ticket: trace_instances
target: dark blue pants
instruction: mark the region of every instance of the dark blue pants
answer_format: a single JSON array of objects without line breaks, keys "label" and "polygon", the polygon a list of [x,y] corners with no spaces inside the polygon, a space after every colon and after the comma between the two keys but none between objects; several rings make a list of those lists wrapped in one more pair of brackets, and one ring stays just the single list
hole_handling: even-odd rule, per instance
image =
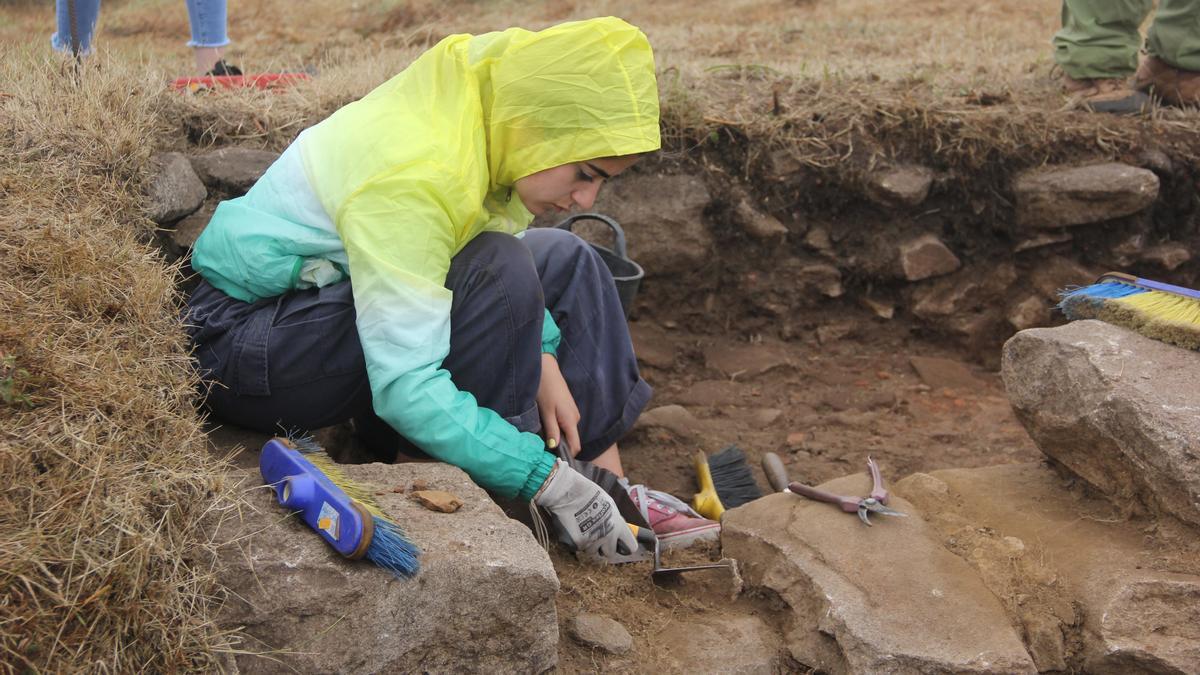
[{"label": "dark blue pants", "polygon": [[[529,230],[522,238],[490,232],[477,236],[452,260],[445,286],[452,292],[450,355],[442,362],[455,384],[523,431],[538,432],[541,426],[535,398],[541,373],[541,331],[545,308],[549,309],[563,336],[556,358],[580,411],[581,459],[592,460],[626,433],[648,401],[652,391],[639,374],[625,319],[610,272],[592,248],[572,233],[554,229]],[[190,297],[188,322],[202,379],[208,384],[205,404],[217,419],[268,433],[286,429],[312,430],[353,419],[371,445],[412,449],[373,414],[365,361],[356,328],[350,280],[323,288],[294,292],[255,303],[237,301],[203,281]]]}]

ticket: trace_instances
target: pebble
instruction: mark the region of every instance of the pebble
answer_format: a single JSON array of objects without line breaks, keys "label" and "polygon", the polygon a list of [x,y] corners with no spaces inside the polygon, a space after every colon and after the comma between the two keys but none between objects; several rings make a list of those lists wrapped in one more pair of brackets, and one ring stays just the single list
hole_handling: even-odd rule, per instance
[{"label": "pebble", "polygon": [[585,646],[595,648],[610,654],[617,655],[628,653],[633,647],[632,637],[624,626],[613,619],[598,614],[582,613],[573,618],[569,626],[569,632],[576,641]]}]

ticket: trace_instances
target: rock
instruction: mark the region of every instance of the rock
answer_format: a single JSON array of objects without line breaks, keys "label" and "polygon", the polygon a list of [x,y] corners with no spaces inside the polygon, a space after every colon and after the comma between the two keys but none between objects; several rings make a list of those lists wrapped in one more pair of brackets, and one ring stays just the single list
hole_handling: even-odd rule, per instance
[{"label": "rock", "polygon": [[1098,275],[1077,261],[1060,256],[1053,256],[1040,261],[1029,275],[1030,284],[1037,293],[1048,302],[1057,304],[1060,290],[1073,286],[1083,286],[1091,284]]},{"label": "rock", "polygon": [[782,241],[786,236],[789,230],[779,220],[772,215],[760,212],[751,205],[748,199],[744,198],[738,201],[733,213],[735,221],[753,238],[760,241]]},{"label": "rock", "polygon": [[805,245],[813,249],[826,256],[831,256],[834,254],[833,243],[827,229],[817,226],[809,230],[804,237],[804,241]]},{"label": "rock", "polygon": [[944,323],[952,317],[963,318],[987,309],[1002,306],[1018,276],[1012,264],[1001,263],[988,266],[961,270],[954,274],[914,284],[911,293],[912,312],[916,316],[929,322]]},{"label": "rock", "polygon": [[1002,374],[1015,414],[1042,451],[1115,501],[1123,510],[1136,511],[1141,503],[1200,527],[1200,407],[1195,399],[1196,382],[1200,381],[1200,353],[1167,345],[1101,321],[1085,320],[1058,327],[1023,330],[1004,344]]},{"label": "rock", "polygon": [[1138,261],[1142,253],[1146,248],[1145,239],[1147,235],[1143,232],[1133,232],[1115,243],[1110,249],[1113,264],[1122,267],[1127,267]]},{"label": "rock", "polygon": [[923,202],[927,196],[933,181],[933,172],[929,168],[916,165],[904,165],[876,171],[867,177],[866,192],[870,199],[883,206],[916,206]]},{"label": "rock", "polygon": [[934,321],[957,315],[961,315],[969,311],[971,302],[971,295],[979,289],[979,285],[973,282],[968,282],[963,284],[943,284],[919,287],[913,294],[913,301],[912,312],[916,317],[930,321]]},{"label": "rock", "polygon": [[680,437],[689,438],[697,433],[699,424],[697,419],[692,413],[682,406],[678,405],[666,405],[654,408],[641,414],[635,424],[635,428],[651,428],[656,427],[663,428]]},{"label": "rock", "polygon": [[1104,610],[1100,628],[1105,653],[1094,657],[1088,665],[1088,672],[1105,673],[1153,672],[1184,673],[1200,672],[1200,577],[1187,579],[1158,578],[1134,581],[1119,585],[1119,591]]},{"label": "rock", "polygon": [[1154,264],[1168,271],[1172,271],[1192,259],[1193,255],[1189,247],[1179,242],[1168,242],[1150,248],[1143,251],[1140,257],[1141,261]]},{"label": "rock", "polygon": [[[725,513],[722,537],[723,554],[737,559],[748,592],[777,598],[788,629],[784,640],[792,658],[809,668],[828,673],[1032,673],[1036,670],[998,600],[967,564],[944,547],[941,536],[924,521],[913,505],[895,497],[890,505],[909,514],[909,518],[875,518],[877,524],[868,530],[855,516],[828,505],[779,492]],[[841,494],[867,494],[871,483],[865,472],[823,484],[819,488]]]},{"label": "rock", "polygon": [[778,181],[784,181],[791,177],[802,170],[803,166],[799,160],[795,158],[793,154],[786,150],[781,149],[771,151],[767,156],[767,161],[766,174],[771,180]]},{"label": "rock", "polygon": [[1031,295],[1025,297],[1009,306],[1006,317],[1010,325],[1018,331],[1045,325],[1050,321],[1050,309],[1052,305],[1040,297]]},{"label": "rock", "polygon": [[1151,171],[1119,163],[1108,163],[1081,167],[1052,167],[1047,170],[1028,171],[1018,175],[1013,184],[1018,224],[1025,227],[1044,229],[1098,222],[1136,213],[1151,205],[1158,196],[1159,178]]},{"label": "rock", "polygon": [[152,161],[156,171],[147,187],[145,211],[148,218],[161,225],[168,224],[197,210],[207,197],[207,191],[186,158],[182,154],[172,152],[156,155]]},{"label": "rock", "polygon": [[749,379],[778,368],[792,366],[787,345],[769,341],[753,345],[741,344],[724,344],[708,347],[704,351],[706,365],[730,378]]},{"label": "rock", "polygon": [[897,258],[902,277],[910,282],[944,275],[953,272],[961,267],[961,261],[934,234],[926,233],[900,243],[898,247]]},{"label": "rock", "polygon": [[948,334],[957,337],[962,344],[970,350],[972,358],[978,359],[985,368],[994,370],[998,368],[999,352],[1002,342],[1010,333],[1003,310],[999,307],[982,307],[969,314],[949,318],[942,323],[942,330]]},{"label": "rock", "polygon": [[824,345],[834,343],[844,339],[848,337],[854,333],[857,327],[856,323],[852,321],[838,321],[830,323],[824,324],[817,327],[816,332],[818,343]]},{"label": "rock", "polygon": [[764,620],[755,616],[721,615],[706,616],[699,613],[696,619],[675,618],[656,635],[656,640],[671,646],[671,653],[682,656],[680,672],[703,672],[736,675],[772,675],[789,671],[785,666],[782,650],[782,640]]},{"label": "rock", "polygon": [[982,389],[984,385],[965,364],[952,360],[943,358],[919,356],[911,356],[909,360],[914,369],[925,384],[936,389],[947,388],[974,391]]},{"label": "rock", "polygon": [[609,654],[620,655],[627,653],[632,649],[633,643],[632,637],[622,624],[610,618],[596,614],[582,613],[573,618],[569,626],[569,633],[576,641],[585,646],[597,649]]},{"label": "rock", "polygon": [[1017,243],[1014,248],[1014,252],[1022,252],[1056,244],[1068,242],[1072,241],[1073,237],[1069,232],[1055,232],[1039,233],[1031,237],[1026,238]]},{"label": "rock", "polygon": [[453,513],[460,509],[463,505],[462,500],[452,493],[440,490],[419,490],[411,493],[412,497],[423,506],[431,510],[446,513]]},{"label": "rock", "polygon": [[215,210],[216,206],[210,203],[179,221],[169,235],[172,252],[180,256],[185,254],[192,249],[199,237],[210,221]]},{"label": "rock", "polygon": [[893,318],[895,314],[895,304],[886,300],[875,299],[865,296],[860,296],[859,300],[861,304],[879,318],[889,320]]},{"label": "rock", "polygon": [[193,157],[190,162],[205,185],[239,195],[246,193],[273,162],[279,157],[279,153],[242,147],[228,147]]},{"label": "rock", "polygon": [[671,370],[675,367],[676,355],[676,348],[663,329],[645,322],[635,322],[630,325],[630,330],[633,340],[638,361],[643,364],[664,370]]},{"label": "rock", "polygon": [[[235,658],[241,672],[543,672],[556,665],[558,634],[555,605],[558,581],[548,556],[525,526],[507,517],[460,469],[439,463],[341,465],[342,472],[371,491],[384,512],[392,516],[422,549],[421,572],[412,580],[400,580],[366,561],[350,561],[341,557],[299,519],[286,516],[270,492],[256,487],[262,481],[256,470],[238,472],[247,488],[239,516],[229,516],[218,529],[218,541],[223,541],[221,579],[230,592],[217,621],[223,629],[241,625],[251,640]],[[402,495],[390,493],[390,486],[410,483],[417,476],[464,496],[465,506],[453,515],[430,512]]]},{"label": "rock", "polygon": [[643,267],[647,278],[666,277],[695,272],[695,268],[708,260],[714,244],[712,236],[704,222],[703,212],[711,200],[710,193],[702,180],[695,175],[639,175],[625,180],[615,180],[600,195],[593,210],[612,216],[626,232],[629,255]]},{"label": "rock", "polygon": [[1148,148],[1140,152],[1137,159],[1140,165],[1146,168],[1164,176],[1169,176],[1175,172],[1174,163],[1168,154],[1157,148]]},{"label": "rock", "polygon": [[776,422],[782,415],[782,410],[774,408],[762,408],[752,410],[746,415],[746,419],[754,428],[759,429],[768,427]]},{"label": "rock", "polygon": [[1056,616],[1040,613],[1032,613],[1024,622],[1025,636],[1028,650],[1039,672],[1068,670],[1067,653],[1062,622]]},{"label": "rock", "polygon": [[823,262],[805,261],[797,259],[789,259],[781,265],[781,275],[787,282],[789,292],[815,293],[828,298],[842,297],[844,291],[841,281],[841,273],[835,265]]},{"label": "rock", "polygon": [[[955,469],[911,476],[896,483],[893,492],[914,503],[943,537],[948,548],[969,560],[1024,633],[1027,647],[1040,670],[1097,673],[1200,673],[1200,576],[1175,570],[1189,567],[1182,560],[1195,560],[1195,553],[1179,549],[1178,541],[1195,543],[1194,534],[1174,531],[1169,523],[1159,522],[1154,538],[1145,535],[1146,524],[1113,517],[1111,503],[1084,492],[1065,489],[1059,473],[1041,462],[970,469]],[[1019,547],[1005,543],[1011,540],[1022,542]]]}]

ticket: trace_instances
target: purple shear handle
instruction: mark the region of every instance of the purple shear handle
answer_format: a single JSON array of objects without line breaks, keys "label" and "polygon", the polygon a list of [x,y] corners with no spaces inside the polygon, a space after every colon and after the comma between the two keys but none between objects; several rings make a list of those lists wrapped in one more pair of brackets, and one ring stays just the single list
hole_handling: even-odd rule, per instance
[{"label": "purple shear handle", "polygon": [[838,495],[795,482],[788,483],[788,491],[814,500],[835,504],[848,513],[857,513],[862,522],[871,527],[868,514],[875,513],[882,515],[904,517],[908,514],[886,507],[889,496],[884,486],[878,466],[873,459],[868,458],[868,470],[873,482],[872,489],[868,497],[857,497]]}]

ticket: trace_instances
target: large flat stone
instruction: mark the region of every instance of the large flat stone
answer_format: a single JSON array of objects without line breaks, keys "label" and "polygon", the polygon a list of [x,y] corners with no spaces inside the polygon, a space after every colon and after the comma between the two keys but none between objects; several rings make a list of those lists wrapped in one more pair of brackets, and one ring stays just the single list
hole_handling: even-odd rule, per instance
[{"label": "large flat stone", "polygon": [[1042,451],[1107,495],[1125,511],[1139,511],[1143,505],[1170,514],[1194,526],[1200,526],[1200,401],[1196,400],[1200,376],[1200,353],[1171,346],[1103,322],[1090,320],[1073,322],[1060,327],[1022,330],[1006,343],[1003,353],[1002,374],[1014,412]]},{"label": "large flat stone", "polygon": [[[224,543],[222,581],[232,592],[219,619],[224,627],[241,626],[253,640],[241,648],[270,654],[236,656],[241,672],[323,672],[356,673],[413,672],[542,672],[556,665],[558,633],[554,601],[559,584],[549,558],[525,526],[509,518],[460,469],[439,463],[341,465],[343,472],[375,494],[382,509],[402,525],[410,539],[423,549],[421,572],[412,580],[401,580],[368,562],[345,560],[296,517],[287,515],[267,489],[249,489],[241,519],[225,522],[218,535]],[[465,505],[452,514],[427,510],[393,488],[409,488],[418,477],[431,488],[455,493]],[[262,484],[256,469],[237,473],[247,487]]]},{"label": "large flat stone", "polygon": [[[868,528],[853,514],[788,493],[778,493],[725,513],[722,553],[738,559],[747,591],[777,595],[792,616],[784,637],[792,657],[804,665],[830,673],[1032,673],[1035,667],[998,601],[968,564],[942,546],[940,537],[904,499],[893,499],[892,506],[910,514],[908,518],[875,517],[876,525]],[[840,494],[866,494],[871,487],[866,472],[824,483],[820,488]]]},{"label": "large flat stone", "polygon": [[1103,221],[1136,213],[1151,205],[1158,196],[1159,179],[1152,171],[1115,162],[1081,167],[1054,167],[1026,172],[1014,179],[1013,190],[1016,200],[1016,213],[1018,224],[1029,228],[1055,228]]},{"label": "large flat stone", "polygon": [[911,475],[896,483],[894,491],[914,503],[943,538],[946,546],[971,564],[1020,628],[1039,670],[1096,673],[1195,673],[1200,671],[1200,545],[1180,524],[1157,523],[1154,537],[1145,536],[1150,524],[1115,517],[1112,504],[1081,489],[1071,489],[1056,471],[1040,462],[973,469],[958,469]]},{"label": "large flat stone", "polygon": [[262,150],[234,146],[223,148],[190,158],[192,165],[199,177],[207,186],[225,190],[236,195],[245,194],[279,156],[278,153]]}]

